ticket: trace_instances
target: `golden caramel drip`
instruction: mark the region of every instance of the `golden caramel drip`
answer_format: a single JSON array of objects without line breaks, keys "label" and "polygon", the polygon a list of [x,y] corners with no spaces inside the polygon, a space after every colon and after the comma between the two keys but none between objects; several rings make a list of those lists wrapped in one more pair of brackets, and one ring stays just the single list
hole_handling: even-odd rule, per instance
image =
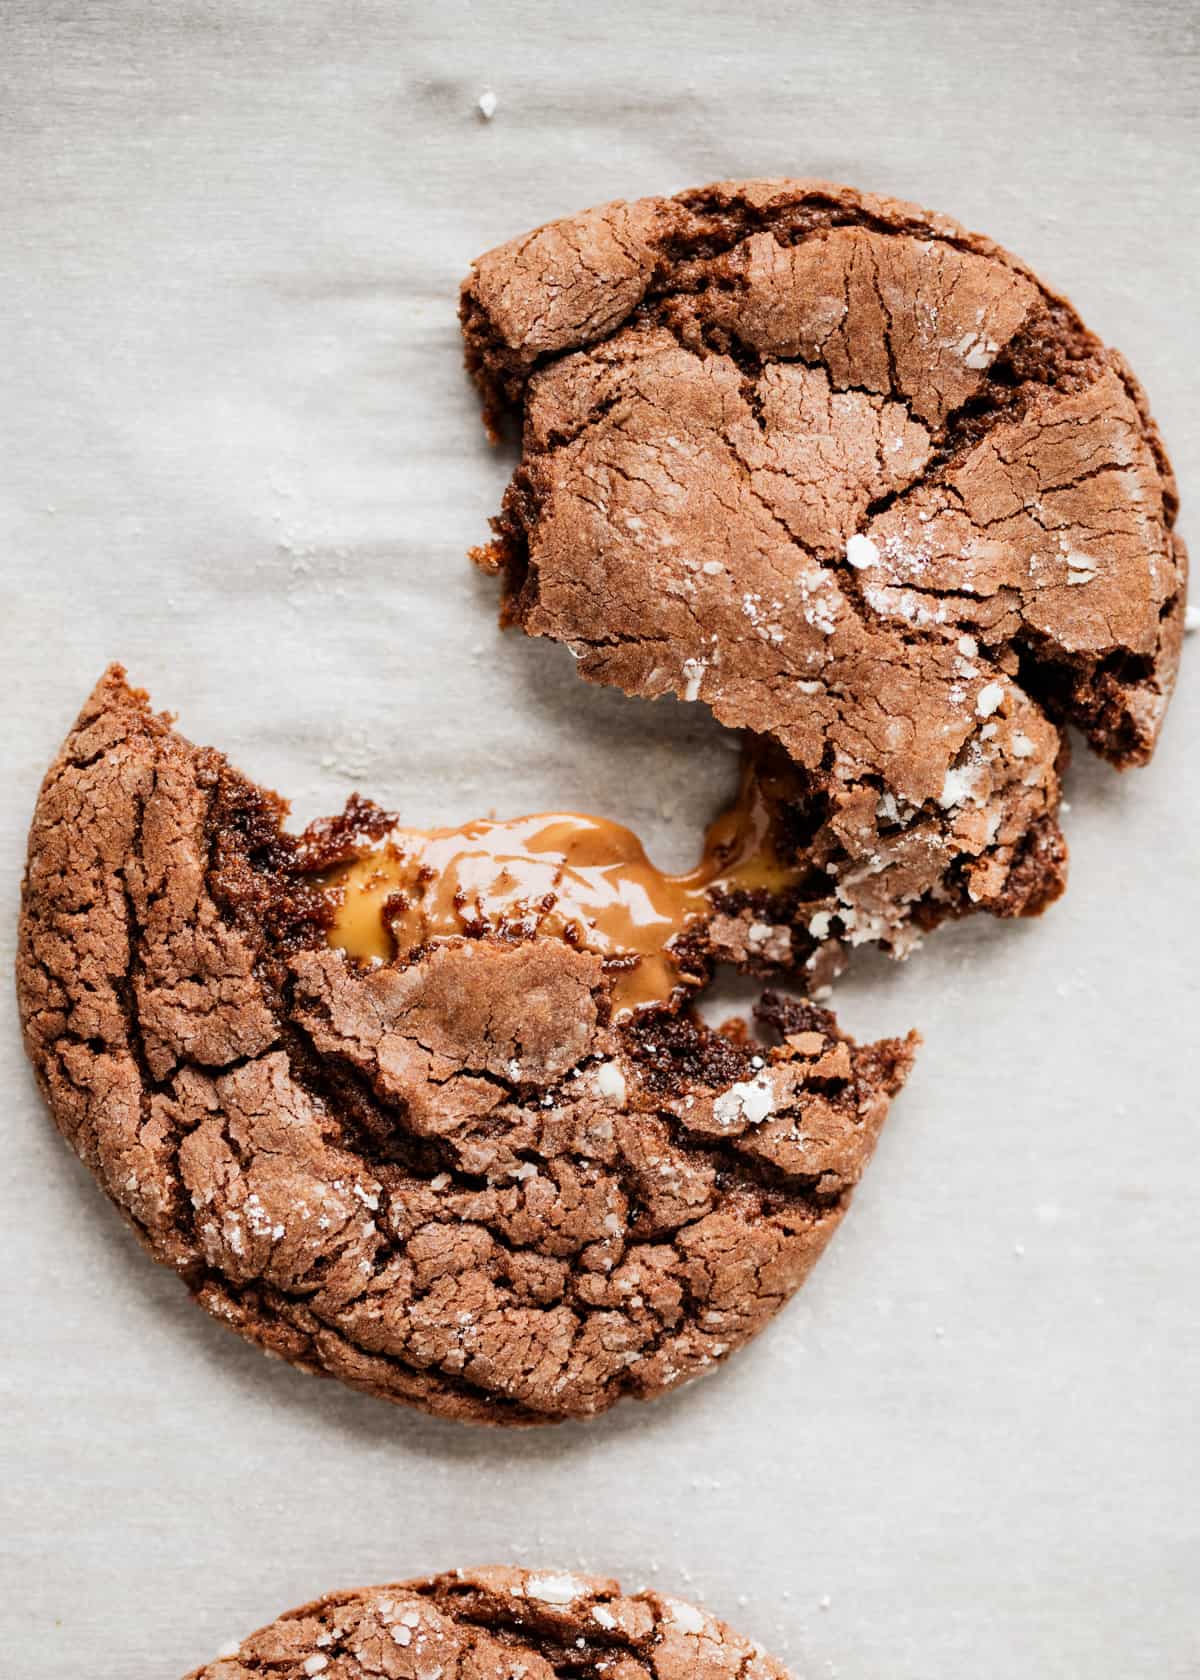
[{"label": "golden caramel drip", "polygon": [[442,938],[489,933],[513,939],[550,935],[607,959],[630,959],[626,967],[613,962],[613,1003],[618,1014],[668,1000],[686,978],[669,948],[672,939],[711,911],[712,890],[783,889],[795,873],[779,858],[775,843],[775,805],[758,776],[748,770],[737,803],[710,825],[700,863],[683,874],[667,874],[653,866],[634,832],[606,819],[575,813],[545,813],[502,821],[487,819],[427,831],[396,827],[370,850],[325,875],[324,886],[337,902],[328,943],[357,959],[385,961]]}]

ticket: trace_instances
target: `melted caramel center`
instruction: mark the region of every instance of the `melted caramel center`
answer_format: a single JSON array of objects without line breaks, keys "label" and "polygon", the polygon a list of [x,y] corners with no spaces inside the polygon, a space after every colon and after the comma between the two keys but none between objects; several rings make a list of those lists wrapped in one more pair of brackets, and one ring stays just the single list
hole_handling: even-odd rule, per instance
[{"label": "melted caramel center", "polygon": [[506,820],[478,819],[460,827],[420,830],[398,827],[350,863],[328,871],[323,884],[336,903],[328,943],[361,961],[385,961],[451,936],[491,934],[512,939],[552,936],[606,959],[613,978],[613,1005],[618,1014],[666,1001],[688,979],[669,946],[682,931],[711,912],[713,890],[784,889],[796,874],[780,857],[777,846],[777,803],[761,778],[748,769],[737,802],[709,827],[701,860],[690,871],[672,875],[655,868],[634,832],[608,819],[577,813],[545,813]]}]

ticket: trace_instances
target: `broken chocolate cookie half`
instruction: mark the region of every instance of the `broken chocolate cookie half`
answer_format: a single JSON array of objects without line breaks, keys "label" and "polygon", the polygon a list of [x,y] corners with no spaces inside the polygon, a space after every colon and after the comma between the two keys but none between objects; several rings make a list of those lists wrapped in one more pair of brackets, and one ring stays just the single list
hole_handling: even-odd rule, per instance
[{"label": "broken chocolate cookie half", "polygon": [[191,745],[113,667],[94,690],[43,784],[31,829],[18,948],[18,997],[30,1056],[58,1126],[148,1247],[217,1319],[297,1365],[447,1416],[521,1425],[599,1413],[624,1395],[651,1397],[703,1372],[752,1336],[799,1285],[838,1223],[912,1057],[912,1040],[856,1046],[823,1009],[766,995],[758,1011],[763,1038],[705,1027],[688,1005],[720,956],[761,968],[793,966],[790,923],[810,919],[808,870],[788,826],[786,794],[760,769],[735,811],[715,825],[698,871],[672,878],[654,870],[628,831],[571,813],[420,834],[356,799],[341,817],[289,835],[284,802],[239,775],[219,752]]},{"label": "broken chocolate cookie half", "polygon": [[267,1673],[281,1680],[312,1680],[321,1674],[339,1680],[384,1676],[422,1680],[550,1680],[564,1673],[590,1680],[789,1680],[788,1672],[759,1646],[702,1609],[666,1593],[650,1590],[626,1594],[616,1581],[560,1571],[491,1567],[451,1572],[428,1579],[333,1593],[281,1616],[208,1665],[193,1671],[187,1680],[249,1680]]},{"label": "broken chocolate cookie half", "polygon": [[1178,666],[1187,574],[1172,471],[1137,379],[1028,268],[991,242],[918,207],[816,182],[750,181],[598,208],[545,226],[479,258],[462,288],[466,353],[493,430],[509,412],[521,419],[523,453],[481,564],[504,575],[506,619],[568,645],[584,677],[642,696],[704,701],[720,721],[778,744],[805,785],[811,863],[828,900],[813,911],[813,945],[876,942],[902,955],[927,926],[977,908],[1006,916],[1037,913],[1063,890],[1066,850],[1057,821],[1068,725],[1118,768],[1145,762],[1153,750]]}]

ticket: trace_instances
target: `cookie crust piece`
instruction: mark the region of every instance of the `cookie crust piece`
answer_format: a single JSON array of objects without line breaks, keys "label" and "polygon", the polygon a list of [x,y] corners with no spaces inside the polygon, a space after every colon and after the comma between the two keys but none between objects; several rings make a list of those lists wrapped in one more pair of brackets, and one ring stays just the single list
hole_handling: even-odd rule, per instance
[{"label": "cookie crust piece", "polygon": [[562,1572],[491,1567],[450,1573],[429,1579],[333,1594],[284,1615],[242,1642],[233,1653],[193,1671],[185,1680],[250,1680],[268,1671],[279,1680],[356,1680],[361,1677],[471,1676],[473,1680],[551,1680],[567,1671],[583,1680],[781,1680],[789,1680],[788,1672],[758,1646],[701,1609],[655,1590],[626,1595],[617,1582]]},{"label": "cookie crust piece", "polygon": [[42,786],[31,830],[16,970],[28,1053],[58,1126],[155,1257],[173,1267],[209,1313],[296,1365],[447,1416],[514,1425],[590,1416],[627,1394],[649,1398],[707,1369],[755,1333],[800,1283],[838,1223],[912,1057],[911,1041],[855,1046],[824,1011],[767,998],[761,1012],[773,1049],[710,1032],[685,1013],[654,1012],[613,1023],[601,959],[556,939],[452,938],[382,967],[359,967],[325,941],[330,906],[318,882],[355,824],[317,824],[301,839],[283,832],[284,802],[249,783],[217,752],[192,746],[113,667],[90,698]]},{"label": "cookie crust piece", "polygon": [[489,427],[511,410],[523,418],[523,457],[480,563],[504,574],[506,619],[569,645],[583,677],[651,698],[666,693],[707,703],[721,722],[776,739],[811,780],[814,864],[827,872],[839,901],[830,932],[847,944],[876,940],[902,955],[921,928],[976,908],[1004,915],[1037,913],[1063,890],[1066,852],[1057,821],[1068,723],[1117,767],[1150,757],[1177,672],[1187,573],[1171,468],[1136,378],[1029,269],[991,242],[918,207],[815,181],[750,181],[598,208],[539,229],[478,259],[462,289],[467,362],[480,387]]}]

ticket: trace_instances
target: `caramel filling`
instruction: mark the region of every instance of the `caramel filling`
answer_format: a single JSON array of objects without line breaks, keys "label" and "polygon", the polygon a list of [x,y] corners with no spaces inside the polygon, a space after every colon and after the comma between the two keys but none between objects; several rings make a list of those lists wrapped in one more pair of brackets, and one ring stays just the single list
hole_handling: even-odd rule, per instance
[{"label": "caramel filling", "polygon": [[386,961],[450,936],[555,937],[605,958],[613,979],[613,1008],[620,1014],[666,1001],[688,978],[669,947],[679,934],[711,911],[714,890],[782,890],[796,880],[796,867],[781,860],[778,845],[778,802],[762,778],[748,770],[737,802],[709,827],[701,860],[687,873],[667,874],[653,866],[635,833],[607,819],[576,813],[545,813],[503,821],[480,819],[455,828],[420,830],[395,827],[375,847],[323,877],[336,904],[328,943],[357,959]]}]

